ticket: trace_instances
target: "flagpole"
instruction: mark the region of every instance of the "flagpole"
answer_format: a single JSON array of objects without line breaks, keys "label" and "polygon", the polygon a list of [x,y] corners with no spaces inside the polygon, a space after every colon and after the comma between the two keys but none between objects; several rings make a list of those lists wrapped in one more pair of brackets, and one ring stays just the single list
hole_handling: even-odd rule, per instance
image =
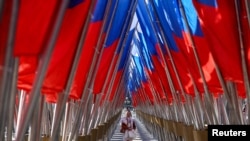
[{"label": "flagpole", "polygon": [[66,102],[66,104],[64,116],[62,121],[63,121],[62,125],[63,123],[62,132],[62,141],[65,141],[66,139],[67,134],[66,136],[67,133],[66,132],[67,124],[69,120],[68,121],[69,118],[70,106],[69,102]]},{"label": "flagpole", "polygon": [[101,97],[102,96],[98,95],[94,98],[96,99],[94,103],[92,103],[92,105],[90,113],[90,118],[86,119],[89,121],[86,123],[90,123],[86,126],[88,127],[87,130],[87,134],[90,134],[92,128],[96,128],[94,126],[94,122],[96,119],[97,115],[95,115],[99,113],[97,112],[98,110],[99,105],[101,98]]},{"label": "flagpole", "polygon": [[199,118],[197,118],[199,122],[196,124],[194,124],[195,129],[199,129],[197,130],[204,128],[204,118],[202,118],[203,116],[203,112],[205,115],[205,119],[206,117],[207,124],[212,124],[211,118],[212,120],[211,114],[209,114],[207,108],[206,110],[205,105],[206,104],[202,103],[202,99],[203,99],[201,96],[195,83],[193,77],[191,77],[192,83],[194,88],[195,94],[195,96],[193,100],[194,101],[196,102],[192,102],[192,104],[194,111],[193,109],[194,113],[196,110],[197,112],[198,113],[193,115],[196,116],[200,117],[200,121]]},{"label": "flagpole", "polygon": [[[36,140],[36,130],[38,127],[37,121],[38,117],[38,108],[40,107],[37,107],[41,104],[37,104],[35,108],[32,116],[30,128],[29,132],[28,139],[30,141]],[[40,96],[38,101],[40,102],[40,100],[41,96]]]},{"label": "flagpole", "polygon": [[42,118],[42,129],[41,134],[44,136],[48,136],[50,132],[49,133],[49,128],[50,124],[49,121],[49,117],[48,119],[49,115],[48,114],[49,110],[47,105],[49,104],[44,101],[43,109]]},{"label": "flagpole", "polygon": [[50,122],[48,123],[50,123],[49,126],[48,134],[46,135],[51,136],[52,132],[51,134],[51,131],[54,119],[54,115],[55,111],[56,103],[52,103],[47,105],[49,113],[47,114],[49,114],[48,117],[48,118]]},{"label": "flagpole", "polygon": [[12,133],[14,124],[14,120],[15,104],[16,101],[15,100],[17,94],[17,90],[16,88],[17,84],[17,80],[18,70],[19,59],[15,58],[17,59],[14,59],[13,76],[11,82],[12,82],[11,84],[10,91],[11,89],[10,94],[9,107],[8,116],[7,133],[7,141],[11,141],[12,139]]},{"label": "flagpole", "polygon": [[[236,88],[236,84],[234,82],[230,81],[228,83],[228,88],[230,92],[229,92],[232,104],[234,107],[233,106],[234,112],[235,113],[230,114],[232,113],[228,113],[228,116],[233,116],[234,118],[232,124],[246,124],[244,120],[243,119],[242,111],[239,104],[239,100],[240,96],[239,98],[238,93]],[[226,103],[227,102],[224,102],[224,106]],[[235,114],[237,115],[234,115]]]},{"label": "flagpole", "polygon": [[90,112],[91,106],[93,103],[93,97],[92,93],[89,93],[89,98],[88,96],[89,100],[87,101],[87,105],[85,111],[84,110],[85,114],[84,113],[85,117],[85,118],[83,122],[84,122],[84,129],[82,133],[84,135],[88,135],[89,134],[88,131],[88,125],[89,121],[88,123],[90,117],[91,111]]},{"label": "flagpole", "polygon": [[44,100],[44,96],[42,95],[40,95],[38,103],[34,110],[32,119],[31,124],[31,128],[29,136],[29,141],[40,140],[41,136],[41,124],[42,116],[43,108]]},{"label": "flagpole", "polygon": [[245,0],[245,4],[247,13],[249,28],[250,28],[250,4],[249,0]]},{"label": "flagpole", "polygon": [[91,116],[92,122],[89,127],[90,127],[89,130],[93,128],[96,128],[97,126],[98,121],[100,117],[99,115],[102,113],[97,111],[101,110],[100,109],[100,105],[102,98],[102,96],[100,95],[96,95],[96,101],[94,103],[94,107],[92,113],[94,114],[91,114],[92,118]]},{"label": "flagpole", "polygon": [[98,102],[96,104],[96,111],[95,112],[96,116],[93,117],[96,118],[93,123],[93,126],[91,127],[96,128],[98,125],[99,121],[101,117],[100,115],[103,113],[100,111],[104,110],[105,111],[107,107],[106,106],[102,107],[101,107],[100,103],[101,105],[101,99],[102,101],[101,96],[97,95],[100,97]]},{"label": "flagpole", "polygon": [[19,94],[20,92],[20,94],[18,102],[18,106],[17,119],[16,133],[16,135],[20,127],[21,122],[23,119],[23,110],[25,106],[25,104],[26,94],[24,90],[20,90]]},{"label": "flagpole", "polygon": [[1,19],[2,17],[4,4],[4,0],[1,0],[0,3],[0,20],[3,20]]},{"label": "flagpole", "polygon": [[[56,119],[55,113],[56,113],[57,102],[56,104],[55,102],[55,107],[53,107],[53,112],[52,121],[51,125],[50,136],[52,135],[52,131],[54,131],[51,129],[54,129],[54,125],[56,125],[54,123]],[[61,99],[63,97],[58,97],[58,99]]]},{"label": "flagpole", "polygon": [[69,136],[68,141],[70,141],[79,134],[78,129],[83,126],[84,126],[84,120],[86,120],[86,118],[84,118],[84,115],[88,115],[85,113],[87,112],[88,104],[89,102],[90,104],[91,98],[91,94],[89,94],[85,93],[82,97],[80,101],[80,104],[79,104],[77,112],[76,111],[75,121],[72,126],[72,131],[70,135]]},{"label": "flagpole", "polygon": [[[12,1],[11,10],[11,14],[10,23],[8,31],[8,36],[5,48],[5,57],[3,57],[4,62],[2,72],[2,77],[0,81],[1,83],[0,88],[0,111],[1,113],[5,113],[8,103],[8,96],[10,96],[5,94],[12,90],[9,89],[9,84],[14,82],[8,81],[8,78],[12,72],[14,68],[14,59],[12,56],[12,54],[14,46],[14,40],[16,28],[18,13],[19,6],[19,2],[18,0],[14,0]],[[6,116],[7,115],[4,114],[0,115],[0,138],[3,139],[5,126],[6,122],[5,123],[6,117]],[[3,20],[2,17],[3,6],[4,2],[1,2],[0,12],[0,20]]]},{"label": "flagpole", "polygon": [[237,92],[236,85],[236,84],[232,82],[228,82],[228,86],[231,94],[232,100],[235,104],[233,104],[237,107],[235,107],[236,111],[239,116],[240,120],[240,124],[247,124],[246,121],[244,121],[243,115],[242,108],[239,102],[240,99],[243,99],[239,97]]},{"label": "flagpole", "polygon": [[[236,15],[237,19],[238,30],[238,34],[240,42],[241,59],[242,63],[243,75],[244,81],[246,92],[247,97],[248,101],[247,99],[248,103],[247,101],[248,106],[246,107],[250,107],[250,90],[249,77],[247,67],[247,63],[245,59],[246,57],[245,52],[245,48],[243,42],[242,32],[242,28],[240,23],[239,10],[239,1],[235,0]],[[248,110],[248,117],[249,117],[250,117],[250,110]],[[249,118],[248,119],[247,123],[249,124],[250,122],[250,118]],[[247,7],[249,4],[249,2],[246,2]],[[249,16],[249,12],[248,10],[248,14]]]}]

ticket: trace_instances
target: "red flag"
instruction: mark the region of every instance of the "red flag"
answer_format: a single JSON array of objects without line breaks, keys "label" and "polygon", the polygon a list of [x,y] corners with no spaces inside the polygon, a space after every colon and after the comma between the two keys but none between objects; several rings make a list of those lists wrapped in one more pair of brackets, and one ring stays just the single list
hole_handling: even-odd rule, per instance
[{"label": "red flag", "polygon": [[90,5],[90,0],[85,1],[77,4],[72,7],[68,8],[66,11],[62,24],[55,46],[49,65],[47,73],[43,84],[42,91],[44,94],[55,93],[60,93],[64,89],[71,69],[72,61],[73,61],[76,49],[78,46],[79,39],[81,35],[83,27],[85,23],[86,18],[88,14],[88,10]]},{"label": "red flag", "polygon": [[[238,28],[236,16],[235,7],[234,1],[220,0],[215,0],[209,1],[207,0],[206,3],[203,1],[194,1],[194,4],[198,13],[201,24],[202,29],[205,37],[208,41],[209,47],[212,53],[215,60],[218,64],[223,76],[227,80],[231,80],[237,82],[242,82],[243,79],[240,52],[240,44],[238,35]],[[231,69],[236,68],[238,69]]]},{"label": "red flag", "polygon": [[20,56],[19,58],[19,62],[18,79],[18,88],[21,89],[28,91],[29,91],[33,88],[32,87],[34,80],[36,74],[35,73],[37,69],[38,63],[38,58],[33,56]]},{"label": "red flag", "polygon": [[[199,91],[204,91],[204,83],[202,79],[203,79],[198,69],[202,69],[202,72],[204,76],[204,80],[206,83],[210,92],[217,93],[221,93],[223,92],[216,72],[214,60],[210,50],[209,51],[208,43],[205,36],[204,35],[199,22],[198,19],[197,13],[193,5],[191,0],[185,0],[187,1],[182,1],[182,2],[184,9],[184,15],[181,15],[186,17],[186,22],[188,23],[189,29],[190,29],[188,34],[186,26],[184,26],[184,29],[182,32],[183,36],[183,38],[185,41],[186,46],[180,46],[180,48],[185,55],[189,60],[189,69],[195,82],[197,86]],[[184,25],[186,24],[184,22],[183,25]],[[197,54],[197,58],[195,57]],[[194,43],[193,45],[191,44]]]},{"label": "red flag", "polygon": [[48,40],[49,34],[50,34],[52,25],[54,22],[55,17],[58,10],[58,6],[60,5],[58,0],[53,1],[47,0],[40,0],[36,1],[30,0],[21,0],[20,2],[17,21],[17,26],[15,35],[14,48],[14,55],[19,57],[20,63],[19,61],[18,84],[18,88],[28,91],[32,88],[32,86],[36,72],[37,67],[39,58],[43,51],[44,47]]},{"label": "red flag", "polygon": [[48,35],[50,33],[51,29],[53,23],[60,4],[60,0],[35,0],[37,1],[29,0],[21,0],[19,9],[18,14],[17,25],[15,37],[14,48],[14,56],[33,55],[38,56],[42,52],[47,41]]},{"label": "red flag", "polygon": [[79,63],[71,90],[70,94],[70,98],[76,99],[80,99],[82,96],[82,92],[86,83],[88,76],[91,72],[89,72],[89,70],[93,62],[93,57],[95,52],[97,48],[97,43],[99,38],[102,38],[102,36],[100,36],[101,32],[101,29],[104,23],[103,22],[104,15],[107,3],[107,0],[98,0],[95,6],[95,8],[91,22],[88,28],[85,41],[83,45],[83,49],[81,55]]}]

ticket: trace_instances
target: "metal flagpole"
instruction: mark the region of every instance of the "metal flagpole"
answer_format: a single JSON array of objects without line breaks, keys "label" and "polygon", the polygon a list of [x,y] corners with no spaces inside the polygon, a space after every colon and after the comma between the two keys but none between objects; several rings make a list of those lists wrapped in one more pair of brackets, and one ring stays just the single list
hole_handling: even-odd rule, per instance
[{"label": "metal flagpole", "polygon": [[41,104],[38,106],[38,117],[36,123],[37,121],[36,125],[37,123],[37,129],[35,130],[36,132],[36,136],[35,137],[37,140],[41,138],[41,133],[42,119],[43,111],[45,102],[45,98],[44,95],[41,95],[39,103]]},{"label": "metal flagpole", "polygon": [[[37,123],[38,115],[38,108],[39,104],[38,103],[34,109],[34,113],[33,111],[32,115],[33,113],[32,118],[30,124],[29,134],[28,137],[29,135],[28,140],[31,141],[36,140],[36,130],[38,127]],[[39,103],[40,101],[41,96],[39,94]]]},{"label": "metal flagpole", "polygon": [[[54,130],[51,130],[55,128],[52,126],[56,125],[54,123],[56,119],[55,120],[56,117],[55,116],[57,104],[56,102],[55,105],[53,108],[52,116],[53,114],[52,119],[51,128],[50,133],[50,137],[52,135],[52,131]],[[61,98],[63,97],[59,97],[59,99]]]},{"label": "metal flagpole", "polygon": [[[26,96],[26,92],[24,90],[20,90],[19,93],[20,93],[18,103],[18,107],[17,120],[16,133],[17,133],[20,127],[20,124],[22,123],[20,123],[23,119],[22,120],[23,116],[22,117],[23,113],[23,110],[25,106],[24,107]],[[27,129],[22,129],[25,130]]]},{"label": "metal flagpole", "polygon": [[77,114],[76,111],[78,110],[79,106],[79,101],[72,100],[71,102],[70,100],[70,107],[69,118],[67,124],[67,131],[66,129],[67,137],[67,141],[70,135],[73,130],[73,126],[72,126],[75,121],[76,118],[75,118]]},{"label": "metal flagpole", "polygon": [[[235,4],[237,20],[238,27],[238,31],[240,43],[240,47],[241,55],[242,65],[244,81],[246,91],[247,99],[248,99],[247,102],[248,106],[247,106],[249,109],[250,105],[250,90],[249,77],[247,67],[247,63],[245,59],[246,57],[245,52],[245,48],[243,43],[242,34],[242,28],[240,23],[239,10],[239,1],[235,0]],[[250,110],[248,110],[248,120],[247,122],[249,125],[250,121]],[[249,2],[245,3],[249,5]]]},{"label": "metal flagpole", "polygon": [[50,131],[49,129],[49,134],[47,135],[51,136],[52,132],[51,128],[52,130],[53,128],[53,123],[55,120],[55,111],[57,104],[55,103],[51,103],[47,105],[48,107],[49,113],[50,125],[49,123],[50,126],[49,127]]},{"label": "metal flagpole", "polygon": [[194,78],[191,78],[195,93],[195,97],[194,98],[191,102],[192,102],[192,105],[193,111],[197,113],[198,114],[194,114],[194,116],[196,116],[201,117],[196,119],[198,119],[197,121],[197,123],[195,119],[194,121],[193,119],[194,123],[196,122],[196,125],[195,123],[194,125],[195,129],[200,129],[204,128],[203,122],[204,124],[203,113],[204,113],[208,124],[211,124],[212,123],[211,119],[213,118],[209,117],[208,111],[206,109],[204,103],[202,103],[202,99],[195,83],[193,79]]},{"label": "metal flagpole", "polygon": [[72,125],[71,127],[73,120],[74,117],[73,117],[75,113],[74,114],[74,109],[76,108],[72,99],[66,103],[66,107],[65,107],[66,109],[64,115],[63,121],[62,134],[62,141],[66,141],[69,137],[69,134],[72,130]]},{"label": "metal flagpole", "polygon": [[231,97],[233,104],[234,102],[235,108],[233,109],[236,109],[237,115],[239,115],[240,122],[238,123],[243,124],[247,124],[246,121],[244,121],[242,109],[242,105],[241,107],[239,100],[240,100],[240,96],[239,98],[237,90],[235,84],[236,83],[230,82],[228,82],[228,85],[230,92],[232,99]]},{"label": "metal flagpole", "polygon": [[[85,93],[82,97],[82,99],[79,104],[78,108],[76,112],[75,121],[72,126],[72,130],[70,135],[69,136],[68,141],[71,141],[73,138],[78,136],[79,132],[82,132],[81,131],[80,127],[84,128],[84,124],[87,118],[87,111],[89,108],[89,103],[91,103],[91,98],[92,98],[91,96],[93,95]],[[79,130],[80,128],[80,131]]]},{"label": "metal flagpole", "polygon": [[84,113],[85,117],[84,120],[81,122],[84,122],[83,129],[82,135],[83,134],[84,135],[88,135],[89,131],[88,133],[88,125],[90,117],[92,104],[93,104],[93,97],[92,93],[89,93],[90,96],[88,102],[87,100],[87,105],[85,111],[85,115]]},{"label": "metal flagpole", "polygon": [[[3,97],[3,101],[4,101],[2,109],[2,113],[7,113],[9,110],[9,105],[10,95],[11,89],[10,89],[13,82],[11,81],[6,81],[5,84],[7,84],[5,88],[5,95]],[[6,116],[9,114],[4,114],[2,115],[1,116],[1,122],[0,131],[1,129],[0,135],[1,133],[0,138],[4,139],[5,129],[5,128],[7,125],[9,118]],[[12,80],[13,75],[11,75],[12,71],[13,71],[14,59],[11,59],[10,63],[7,68],[9,68],[7,79],[10,80]]]},{"label": "metal flagpole", "polygon": [[18,67],[19,61],[17,58],[14,60],[13,77],[11,81],[12,82],[11,87],[10,97],[9,104],[10,102],[9,106],[8,117],[7,134],[7,141],[12,141],[12,134],[14,133],[12,133],[14,125],[14,120],[15,104],[15,100],[17,92],[16,86],[17,84]]},{"label": "metal flagpole", "polygon": [[0,21],[2,17],[2,12],[3,14],[2,10],[3,12],[4,2],[6,1],[2,0],[0,2]]},{"label": "metal flagpole", "polygon": [[67,137],[66,133],[67,134],[66,132],[67,124],[69,121],[68,121],[70,109],[70,103],[68,102],[66,102],[65,113],[64,114],[63,125],[62,129],[63,127],[62,132],[62,141],[65,141],[66,139],[66,135]]},{"label": "metal flagpole", "polygon": [[49,109],[47,108],[47,104],[44,100],[43,110],[42,113],[43,111],[42,116],[42,126],[41,124],[42,128],[41,126],[42,130],[41,128],[42,131],[41,132],[42,136],[48,136],[49,134],[49,123],[50,125],[49,120],[49,116],[48,112],[49,114]]},{"label": "metal flagpole", "polygon": [[249,28],[250,28],[250,4],[249,0],[245,0],[245,4],[247,13]]},{"label": "metal flagpole", "polygon": [[[89,13],[86,20],[85,24],[83,28],[79,43],[77,48],[74,60],[72,66],[69,76],[66,86],[65,91],[59,96],[63,96],[62,97],[61,101],[57,101],[57,105],[55,117],[56,117],[56,119],[53,124],[54,124],[53,127],[54,127],[52,130],[51,141],[57,140],[58,139],[58,135],[57,135],[59,132],[60,122],[65,109],[65,105],[67,100],[70,93],[70,91],[72,83],[73,82],[77,67],[78,66],[83,46],[84,41],[86,36],[88,25],[89,27],[91,17],[90,12]],[[93,7],[94,7],[95,1],[91,1],[90,8],[89,12],[90,11],[92,11]]]},{"label": "metal flagpole", "polygon": [[[7,97],[10,95],[6,95],[10,90],[9,84],[14,82],[8,81],[8,79],[12,71],[13,71],[14,63],[13,65],[14,59],[12,56],[12,53],[14,45],[14,40],[16,28],[17,19],[19,4],[18,0],[14,0],[12,1],[11,12],[10,25],[8,31],[8,37],[5,49],[4,66],[2,70],[2,78],[0,88],[0,112],[2,113],[6,113],[6,108],[10,108],[6,106],[8,103]],[[2,114],[1,116],[0,114],[0,138],[3,139],[2,137],[4,137],[4,127],[6,123],[5,121],[6,119],[6,114]],[[1,2],[0,12],[0,20],[2,20],[1,17],[3,6],[3,4],[5,3]]]},{"label": "metal flagpole", "polygon": [[23,140],[25,132],[25,130],[21,130],[21,129],[25,129],[27,128],[32,115],[32,113],[37,103],[40,92],[39,92],[41,88],[48,65],[50,59],[53,51],[55,42],[56,42],[57,36],[59,32],[64,15],[65,12],[68,5],[68,1],[70,0],[65,0],[63,1],[62,1],[60,6],[59,13],[54,26],[53,27],[53,31],[50,38],[48,43],[46,47],[45,53],[42,57],[38,67],[38,71],[32,88],[30,94],[30,100],[27,105],[27,106],[24,110],[24,112],[25,120],[21,122],[20,127],[18,130],[17,135],[17,141],[19,141]]},{"label": "metal flagpole", "polygon": [[97,118],[97,115],[95,114],[98,114],[98,108],[100,103],[101,97],[100,95],[96,95],[95,99],[96,99],[94,103],[92,103],[92,105],[90,113],[90,118],[87,119],[86,117],[86,119],[89,121],[86,123],[90,123],[86,126],[88,127],[87,130],[87,134],[88,134],[90,133],[92,128],[96,128],[94,126],[94,122]]},{"label": "metal flagpole", "polygon": [[17,109],[18,105],[16,104],[18,104],[16,100],[16,96],[17,98],[19,91],[18,93],[18,89],[15,96],[14,112],[14,120],[13,118],[14,122],[13,124],[14,126],[14,130],[13,128],[14,134],[16,132],[17,122],[17,111],[18,107]]},{"label": "metal flagpole", "polygon": [[102,99],[99,100],[101,101],[99,101],[96,113],[96,117],[95,115],[96,119],[97,120],[94,120],[93,124],[93,128],[96,128],[97,127],[102,116],[102,111],[107,111],[108,106],[105,106],[101,105],[101,103]]},{"label": "metal flagpole", "polygon": [[39,101],[34,110],[32,119],[31,124],[31,128],[29,136],[29,141],[40,140],[41,136],[41,124],[42,116],[44,101],[44,96],[42,95],[39,96]]}]

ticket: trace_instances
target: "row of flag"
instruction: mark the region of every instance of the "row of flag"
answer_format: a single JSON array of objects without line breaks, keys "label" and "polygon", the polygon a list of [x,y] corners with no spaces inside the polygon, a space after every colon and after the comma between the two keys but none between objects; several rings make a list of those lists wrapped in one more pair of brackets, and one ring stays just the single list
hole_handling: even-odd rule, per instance
[{"label": "row of flag", "polygon": [[[249,50],[250,46],[249,39],[250,28],[249,15],[249,2],[245,0],[129,0],[69,0],[61,1],[57,0],[51,1],[11,0],[4,0],[0,6],[0,63],[4,68],[8,59],[7,51],[11,50],[10,56],[19,59],[17,79],[17,90],[24,90],[28,95],[36,95],[33,89],[37,89],[45,98],[46,102],[60,104],[60,97],[69,100],[81,100],[84,96],[93,94],[95,103],[97,96],[101,96],[100,105],[113,101],[120,102],[127,97],[133,98],[134,107],[147,102],[151,104],[166,102],[171,105],[177,102],[187,102],[187,95],[195,99],[197,91],[203,97],[208,94],[215,98],[228,92],[227,82],[232,82],[236,87],[237,94],[241,99],[250,98],[249,90],[250,56]],[[41,82],[41,86],[35,87],[36,82]],[[42,76],[39,71],[45,69]],[[65,11],[61,10],[65,3]],[[30,101],[36,102],[31,96]],[[25,113],[30,117],[29,110]],[[32,106],[27,109],[34,110]],[[63,101],[60,105],[66,105]],[[61,117],[59,112],[57,117]]]},{"label": "row of flag", "polygon": [[[169,1],[154,0],[150,1],[138,1],[138,5],[136,13],[141,31],[137,30],[137,35],[136,39],[139,56],[144,61],[143,65],[137,64],[135,68],[142,67],[144,75],[146,74],[148,79],[146,82],[152,81],[154,86],[150,89],[155,89],[160,99],[166,99],[171,100],[174,93],[179,92],[193,96],[195,96],[195,88],[201,94],[207,91],[215,97],[226,92],[225,87],[225,82],[232,82],[236,85],[238,95],[243,99],[247,97],[247,85],[249,69],[246,71],[242,69],[249,66],[248,50],[249,46],[249,28],[247,12],[248,7],[245,1],[236,1],[214,0],[210,1],[202,0],[173,0]],[[143,51],[146,46],[148,56],[145,56]],[[144,78],[141,78],[140,87],[143,87]],[[147,59],[152,64],[150,68]],[[245,54],[244,58],[241,57]]]},{"label": "row of flag", "polygon": [[[183,88],[185,92],[192,95],[194,93],[193,86],[194,84],[200,92],[205,92],[203,83],[207,83],[208,89],[213,93],[223,93],[221,83],[218,78],[218,70],[225,81],[232,81],[237,84],[240,96],[246,97],[244,86],[244,80],[243,65],[249,66],[248,62],[248,49],[249,45],[248,41],[249,27],[247,15],[247,8],[244,1],[235,1],[214,0],[210,1],[202,0],[196,0],[181,1],[177,0],[167,1],[156,0],[150,1],[146,1],[138,0],[135,14],[136,17],[129,15],[132,10],[132,6],[133,2],[115,1],[108,3],[108,1],[97,1],[86,34],[81,55],[72,86],[71,87],[70,98],[81,99],[83,88],[90,73],[91,64],[98,64],[93,84],[93,94],[105,93],[104,83],[109,70],[116,74],[114,66],[110,69],[112,58],[117,61],[121,51],[123,58],[120,62],[124,64],[128,59],[125,58],[129,48],[127,47],[123,50],[125,35],[126,32],[122,32],[123,27],[128,25],[128,21],[138,22],[137,26],[132,28],[126,27],[137,34],[125,41],[128,46],[137,46],[139,57],[143,59],[143,74],[147,70],[148,78],[153,81],[163,98],[165,94],[159,89],[165,89],[164,93],[171,93],[169,87],[173,87],[179,91]],[[23,0],[19,4],[16,27],[16,33],[14,37],[13,47],[13,56],[20,58],[18,77],[18,88],[30,92],[36,74],[39,62],[45,52],[45,48],[48,43],[57,12],[59,8],[59,1],[34,3]],[[41,91],[44,95],[48,95],[48,101],[55,102],[57,95],[65,89],[66,84],[81,35],[89,11],[87,10],[91,3],[88,0],[76,1],[71,0],[69,4],[64,16],[61,26],[42,86]],[[10,23],[11,1],[4,3],[1,19],[2,51],[5,48],[8,35],[8,27]],[[165,69],[167,68],[171,76],[173,85],[171,86],[167,83],[169,80]],[[241,52],[243,48],[245,55],[246,64],[242,64]],[[155,72],[162,77],[149,78]],[[93,59],[96,53],[98,57],[97,61]],[[201,76],[200,67],[204,76],[204,81]],[[178,72],[174,72],[173,65]],[[124,69],[122,65],[118,70]],[[181,83],[176,82],[179,78]],[[167,49],[171,55],[170,59]],[[139,26],[141,31],[137,30]],[[126,21],[127,17],[131,18]],[[120,63],[115,61],[114,64]],[[178,79],[175,75],[179,75]]]}]

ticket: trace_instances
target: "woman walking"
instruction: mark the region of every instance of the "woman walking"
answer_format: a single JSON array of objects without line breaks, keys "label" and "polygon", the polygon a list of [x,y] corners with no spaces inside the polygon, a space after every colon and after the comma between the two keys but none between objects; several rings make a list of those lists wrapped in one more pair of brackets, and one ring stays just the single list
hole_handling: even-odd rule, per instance
[{"label": "woman walking", "polygon": [[123,130],[123,141],[131,141],[135,138],[136,132],[135,134],[136,127],[134,119],[132,117],[131,111],[127,111],[126,116],[127,117],[123,117],[121,120],[121,127],[122,125],[121,129]]}]

